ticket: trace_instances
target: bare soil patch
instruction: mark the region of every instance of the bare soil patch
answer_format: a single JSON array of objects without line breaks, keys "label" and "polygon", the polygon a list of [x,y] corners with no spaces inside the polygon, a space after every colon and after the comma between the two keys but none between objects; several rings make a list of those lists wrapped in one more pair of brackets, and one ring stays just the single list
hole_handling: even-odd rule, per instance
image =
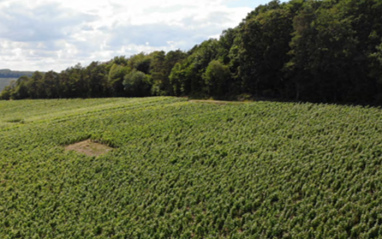
[{"label": "bare soil patch", "polygon": [[65,147],[65,150],[70,151],[75,151],[79,153],[84,154],[88,156],[99,156],[105,154],[113,149],[113,148],[110,147],[106,145],[91,141],[92,140],[86,140],[73,144],[69,145]]}]

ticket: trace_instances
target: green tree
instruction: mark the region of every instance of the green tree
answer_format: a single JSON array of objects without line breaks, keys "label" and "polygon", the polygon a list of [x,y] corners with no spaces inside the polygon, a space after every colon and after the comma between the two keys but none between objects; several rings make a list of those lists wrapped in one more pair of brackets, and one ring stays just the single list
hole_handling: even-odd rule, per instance
[{"label": "green tree", "polygon": [[150,82],[150,76],[140,71],[134,70],[131,71],[131,72],[126,75],[125,75],[123,83],[125,91],[127,96],[132,97],[138,97],[149,96],[150,94],[151,83]]},{"label": "green tree", "polygon": [[286,66],[293,80],[292,81],[295,86],[296,99],[331,102],[336,101],[356,101],[360,94],[354,94],[356,88],[363,88],[360,84],[360,78],[366,79],[358,73],[365,71],[361,70],[363,63],[359,67],[356,63],[359,55],[356,48],[358,44],[357,33],[352,27],[352,16],[347,16],[342,4],[335,4],[332,2],[309,2],[304,5],[303,9],[294,20],[294,36],[291,42],[291,50],[290,54],[292,58]]},{"label": "green tree", "polygon": [[92,62],[85,70],[85,75],[84,79],[87,83],[88,87],[87,91],[89,97],[103,97],[108,96],[108,77],[107,64],[105,64],[97,62]]},{"label": "green tree", "polygon": [[225,95],[229,92],[228,82],[229,82],[231,77],[230,76],[231,74],[229,69],[228,66],[222,64],[220,61],[216,60],[212,60],[209,64],[207,68],[205,73],[203,74],[203,78],[207,87],[207,93],[212,96],[218,97],[222,97]]},{"label": "green tree", "polygon": [[11,95],[13,95],[13,98],[18,99],[23,99],[28,98],[30,97],[28,93],[28,83],[32,80],[26,76],[22,76],[15,82],[15,86]]},{"label": "green tree", "polygon": [[163,51],[157,51],[150,54],[151,57],[150,72],[153,84],[152,86],[152,90],[151,90],[153,95],[168,95],[171,93],[168,91],[169,87],[169,82],[165,66],[165,52]]},{"label": "green tree", "polygon": [[382,102],[382,38],[381,40],[381,44],[378,45],[373,53],[369,54],[370,64],[370,69],[369,76],[375,79],[376,79],[377,88],[377,92],[374,97],[375,97],[375,99],[376,103],[381,104]]},{"label": "green tree", "polygon": [[199,45],[197,45],[188,52],[188,57],[186,58],[178,64],[175,64],[170,75],[170,81],[174,84],[172,89],[176,90],[175,94],[179,94],[178,93],[180,89],[182,95],[202,96],[206,94],[206,86],[202,76],[211,60],[218,59],[218,55],[220,46],[218,40],[214,39],[209,40],[205,41]]},{"label": "green tree", "polygon": [[28,89],[28,95],[32,98],[36,99],[37,98],[45,98],[45,91],[43,86],[43,82],[44,74],[38,71],[34,72],[30,79],[32,80],[28,81],[27,87]]},{"label": "green tree", "polygon": [[114,63],[111,68],[109,72],[108,79],[108,84],[110,89],[113,96],[122,96],[124,93],[124,89],[123,82],[125,75],[127,75],[131,70],[129,66],[118,65]]},{"label": "green tree", "polygon": [[16,81],[12,80],[14,81],[9,82],[11,83],[3,89],[0,95],[0,99],[7,100],[12,99],[14,98],[14,94],[16,86]]},{"label": "green tree", "polygon": [[242,80],[242,90],[260,96],[275,97],[279,97],[283,96],[284,86],[284,74],[283,70],[284,64],[290,59],[287,54],[290,50],[289,44],[293,30],[292,25],[292,21],[294,13],[287,5],[278,3],[280,1],[273,1],[266,5],[258,7],[254,12],[250,14],[241,26],[240,30],[241,38],[241,49],[239,49],[240,65],[239,73]]},{"label": "green tree", "polygon": [[187,90],[183,88],[185,86],[184,82],[186,82],[186,79],[184,70],[184,66],[179,62],[178,62],[173,67],[169,76],[170,83],[172,87],[173,92],[175,96],[179,96],[183,94]]},{"label": "green tree", "polygon": [[139,53],[130,57],[128,60],[128,65],[130,68],[131,69],[135,69],[142,72],[146,74],[148,74],[150,73],[150,69],[151,59],[150,55],[147,55],[143,53]]},{"label": "green tree", "polygon": [[50,71],[44,74],[44,78],[41,80],[43,81],[44,95],[48,98],[58,98],[59,96],[59,82],[60,82],[59,78],[59,74],[53,71]]}]

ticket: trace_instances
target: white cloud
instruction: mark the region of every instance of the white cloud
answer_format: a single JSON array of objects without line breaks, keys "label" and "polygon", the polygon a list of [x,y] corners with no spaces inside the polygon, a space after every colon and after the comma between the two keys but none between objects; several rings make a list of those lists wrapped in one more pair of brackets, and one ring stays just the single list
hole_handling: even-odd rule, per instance
[{"label": "white cloud", "polygon": [[[145,51],[181,49],[186,50],[208,38],[219,35],[223,30],[229,27],[234,27],[255,7],[252,0],[195,0],[191,1],[171,0],[88,0],[33,0],[1,0],[0,5],[0,68],[10,68],[16,70],[54,70],[59,71],[74,65],[78,62],[86,65],[93,61],[106,61],[118,55],[130,55]],[[257,4],[269,2],[266,0],[259,0]]]}]

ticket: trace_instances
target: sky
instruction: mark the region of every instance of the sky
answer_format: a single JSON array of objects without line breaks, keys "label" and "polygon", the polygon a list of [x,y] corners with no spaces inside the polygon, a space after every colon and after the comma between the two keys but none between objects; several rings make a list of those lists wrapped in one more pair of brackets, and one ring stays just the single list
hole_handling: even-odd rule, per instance
[{"label": "sky", "polygon": [[258,5],[268,3],[270,0],[160,0],[17,0],[0,0],[0,69],[43,71],[53,70],[59,72],[78,63],[86,66],[93,61],[107,61],[117,56],[129,56],[143,52],[148,53],[158,50],[170,51],[179,49],[185,51],[210,38],[218,38],[224,29],[236,27],[244,17]]}]

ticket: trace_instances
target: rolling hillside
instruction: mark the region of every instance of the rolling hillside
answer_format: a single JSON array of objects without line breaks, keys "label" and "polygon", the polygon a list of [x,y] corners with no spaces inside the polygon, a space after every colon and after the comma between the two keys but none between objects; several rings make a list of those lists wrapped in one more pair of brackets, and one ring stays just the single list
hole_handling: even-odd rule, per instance
[{"label": "rolling hillside", "polygon": [[16,81],[19,77],[24,76],[28,76],[28,77],[32,76],[33,72],[27,71],[14,71],[7,69],[0,69],[0,92],[7,86],[8,86],[11,81],[14,80]]},{"label": "rolling hillside", "polygon": [[[192,102],[182,98],[155,97],[130,99],[123,98],[97,99],[0,101],[0,238],[376,238],[382,236],[382,194],[380,190],[382,182],[382,111],[378,108],[372,108],[315,104],[264,102],[234,104],[227,102]],[[91,142],[106,145],[110,150],[98,156],[88,156],[67,147],[78,142]]]},{"label": "rolling hillside", "polygon": [[9,84],[12,80],[16,81],[18,79],[16,78],[0,78],[0,93],[6,86],[10,85]]},{"label": "rolling hillside", "polygon": [[29,71],[13,71],[9,69],[0,69],[0,78],[18,78],[22,76],[27,76],[29,77],[33,75],[33,72]]}]

